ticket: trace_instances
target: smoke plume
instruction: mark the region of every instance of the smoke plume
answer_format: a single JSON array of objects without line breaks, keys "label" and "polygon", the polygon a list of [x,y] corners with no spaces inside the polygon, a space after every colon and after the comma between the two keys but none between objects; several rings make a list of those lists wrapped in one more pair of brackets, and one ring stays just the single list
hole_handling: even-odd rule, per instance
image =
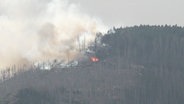
[{"label": "smoke plume", "polygon": [[94,38],[97,32],[105,32],[105,27],[99,20],[84,13],[81,13],[77,5],[69,3],[65,0],[0,0],[0,67],[2,68],[7,67],[13,65],[17,65],[30,64],[31,62],[52,60],[55,59],[59,59],[64,60],[68,58],[72,59],[76,57],[79,53],[79,44],[85,37],[85,45],[89,44]]}]

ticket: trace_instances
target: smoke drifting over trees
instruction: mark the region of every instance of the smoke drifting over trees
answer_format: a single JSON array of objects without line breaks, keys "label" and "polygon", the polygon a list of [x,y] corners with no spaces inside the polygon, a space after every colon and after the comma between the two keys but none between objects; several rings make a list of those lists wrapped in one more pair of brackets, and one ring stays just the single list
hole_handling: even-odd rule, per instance
[{"label": "smoke drifting over trees", "polygon": [[34,69],[24,72],[18,73],[12,78],[0,83],[0,103],[3,104],[184,104],[184,90],[183,88],[184,84],[183,79],[184,81],[184,64],[183,66],[184,58],[184,48],[183,44],[184,32],[184,28],[176,26],[145,26],[141,25],[141,26],[122,28],[115,28],[111,30],[105,35],[98,35],[95,40],[94,45],[88,48],[92,51],[95,51],[96,57],[98,57],[99,61],[94,63],[89,61],[81,62],[78,66],[65,68],[57,68],[50,70],[44,70]]},{"label": "smoke drifting over trees", "polygon": [[106,28],[99,19],[93,18],[87,14],[81,12],[77,5],[69,3],[65,0],[15,0],[11,1],[9,0],[3,1],[5,0],[0,0],[0,69],[8,66],[29,64],[30,62],[51,60],[54,59],[61,59],[65,60],[68,54],[72,60],[78,54],[78,43],[76,43],[81,41],[81,37],[85,36],[86,46],[94,39],[96,32],[105,32]]}]

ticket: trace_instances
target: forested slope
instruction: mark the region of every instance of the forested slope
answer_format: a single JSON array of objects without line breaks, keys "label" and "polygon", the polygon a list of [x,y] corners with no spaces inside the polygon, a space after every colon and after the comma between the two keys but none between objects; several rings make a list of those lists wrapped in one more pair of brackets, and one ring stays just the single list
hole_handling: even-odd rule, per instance
[{"label": "forested slope", "polygon": [[92,62],[80,63],[79,66],[61,69],[53,69],[49,71],[34,69],[18,74],[12,78],[0,84],[0,104],[183,104],[184,102],[184,64],[183,66],[184,58],[184,28],[176,26],[142,26],[127,27],[125,28],[114,28],[104,35],[98,34],[95,42],[90,48],[100,60],[99,62],[93,63]]}]

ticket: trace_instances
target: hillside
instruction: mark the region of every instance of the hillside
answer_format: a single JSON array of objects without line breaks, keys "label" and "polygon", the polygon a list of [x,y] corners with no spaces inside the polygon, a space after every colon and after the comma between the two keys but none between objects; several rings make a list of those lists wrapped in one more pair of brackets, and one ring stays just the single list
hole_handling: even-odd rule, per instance
[{"label": "hillside", "polygon": [[77,66],[73,67],[48,70],[33,69],[20,73],[9,79],[1,83],[0,84],[0,104],[184,104],[184,81],[184,64],[183,66],[184,58],[184,28],[176,26],[142,26],[127,27],[125,28],[114,28],[104,35],[98,34],[96,40],[89,48],[101,61],[95,63],[88,61],[81,63]]}]

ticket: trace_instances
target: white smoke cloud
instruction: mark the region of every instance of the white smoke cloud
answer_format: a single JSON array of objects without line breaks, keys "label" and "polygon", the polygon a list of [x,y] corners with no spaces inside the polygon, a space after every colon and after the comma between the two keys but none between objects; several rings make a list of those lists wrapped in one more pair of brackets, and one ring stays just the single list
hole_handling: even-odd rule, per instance
[{"label": "white smoke cloud", "polygon": [[26,64],[37,61],[43,61],[55,59],[66,59],[70,55],[71,59],[75,57],[78,53],[78,46],[77,42],[79,41],[81,36],[85,35],[86,44],[89,44],[90,41],[94,39],[95,34],[98,32],[105,32],[106,28],[97,18],[91,17],[84,13],[81,13],[77,6],[77,5],[69,3],[65,0],[0,0],[0,68],[9,66],[14,65],[21,65]]}]

